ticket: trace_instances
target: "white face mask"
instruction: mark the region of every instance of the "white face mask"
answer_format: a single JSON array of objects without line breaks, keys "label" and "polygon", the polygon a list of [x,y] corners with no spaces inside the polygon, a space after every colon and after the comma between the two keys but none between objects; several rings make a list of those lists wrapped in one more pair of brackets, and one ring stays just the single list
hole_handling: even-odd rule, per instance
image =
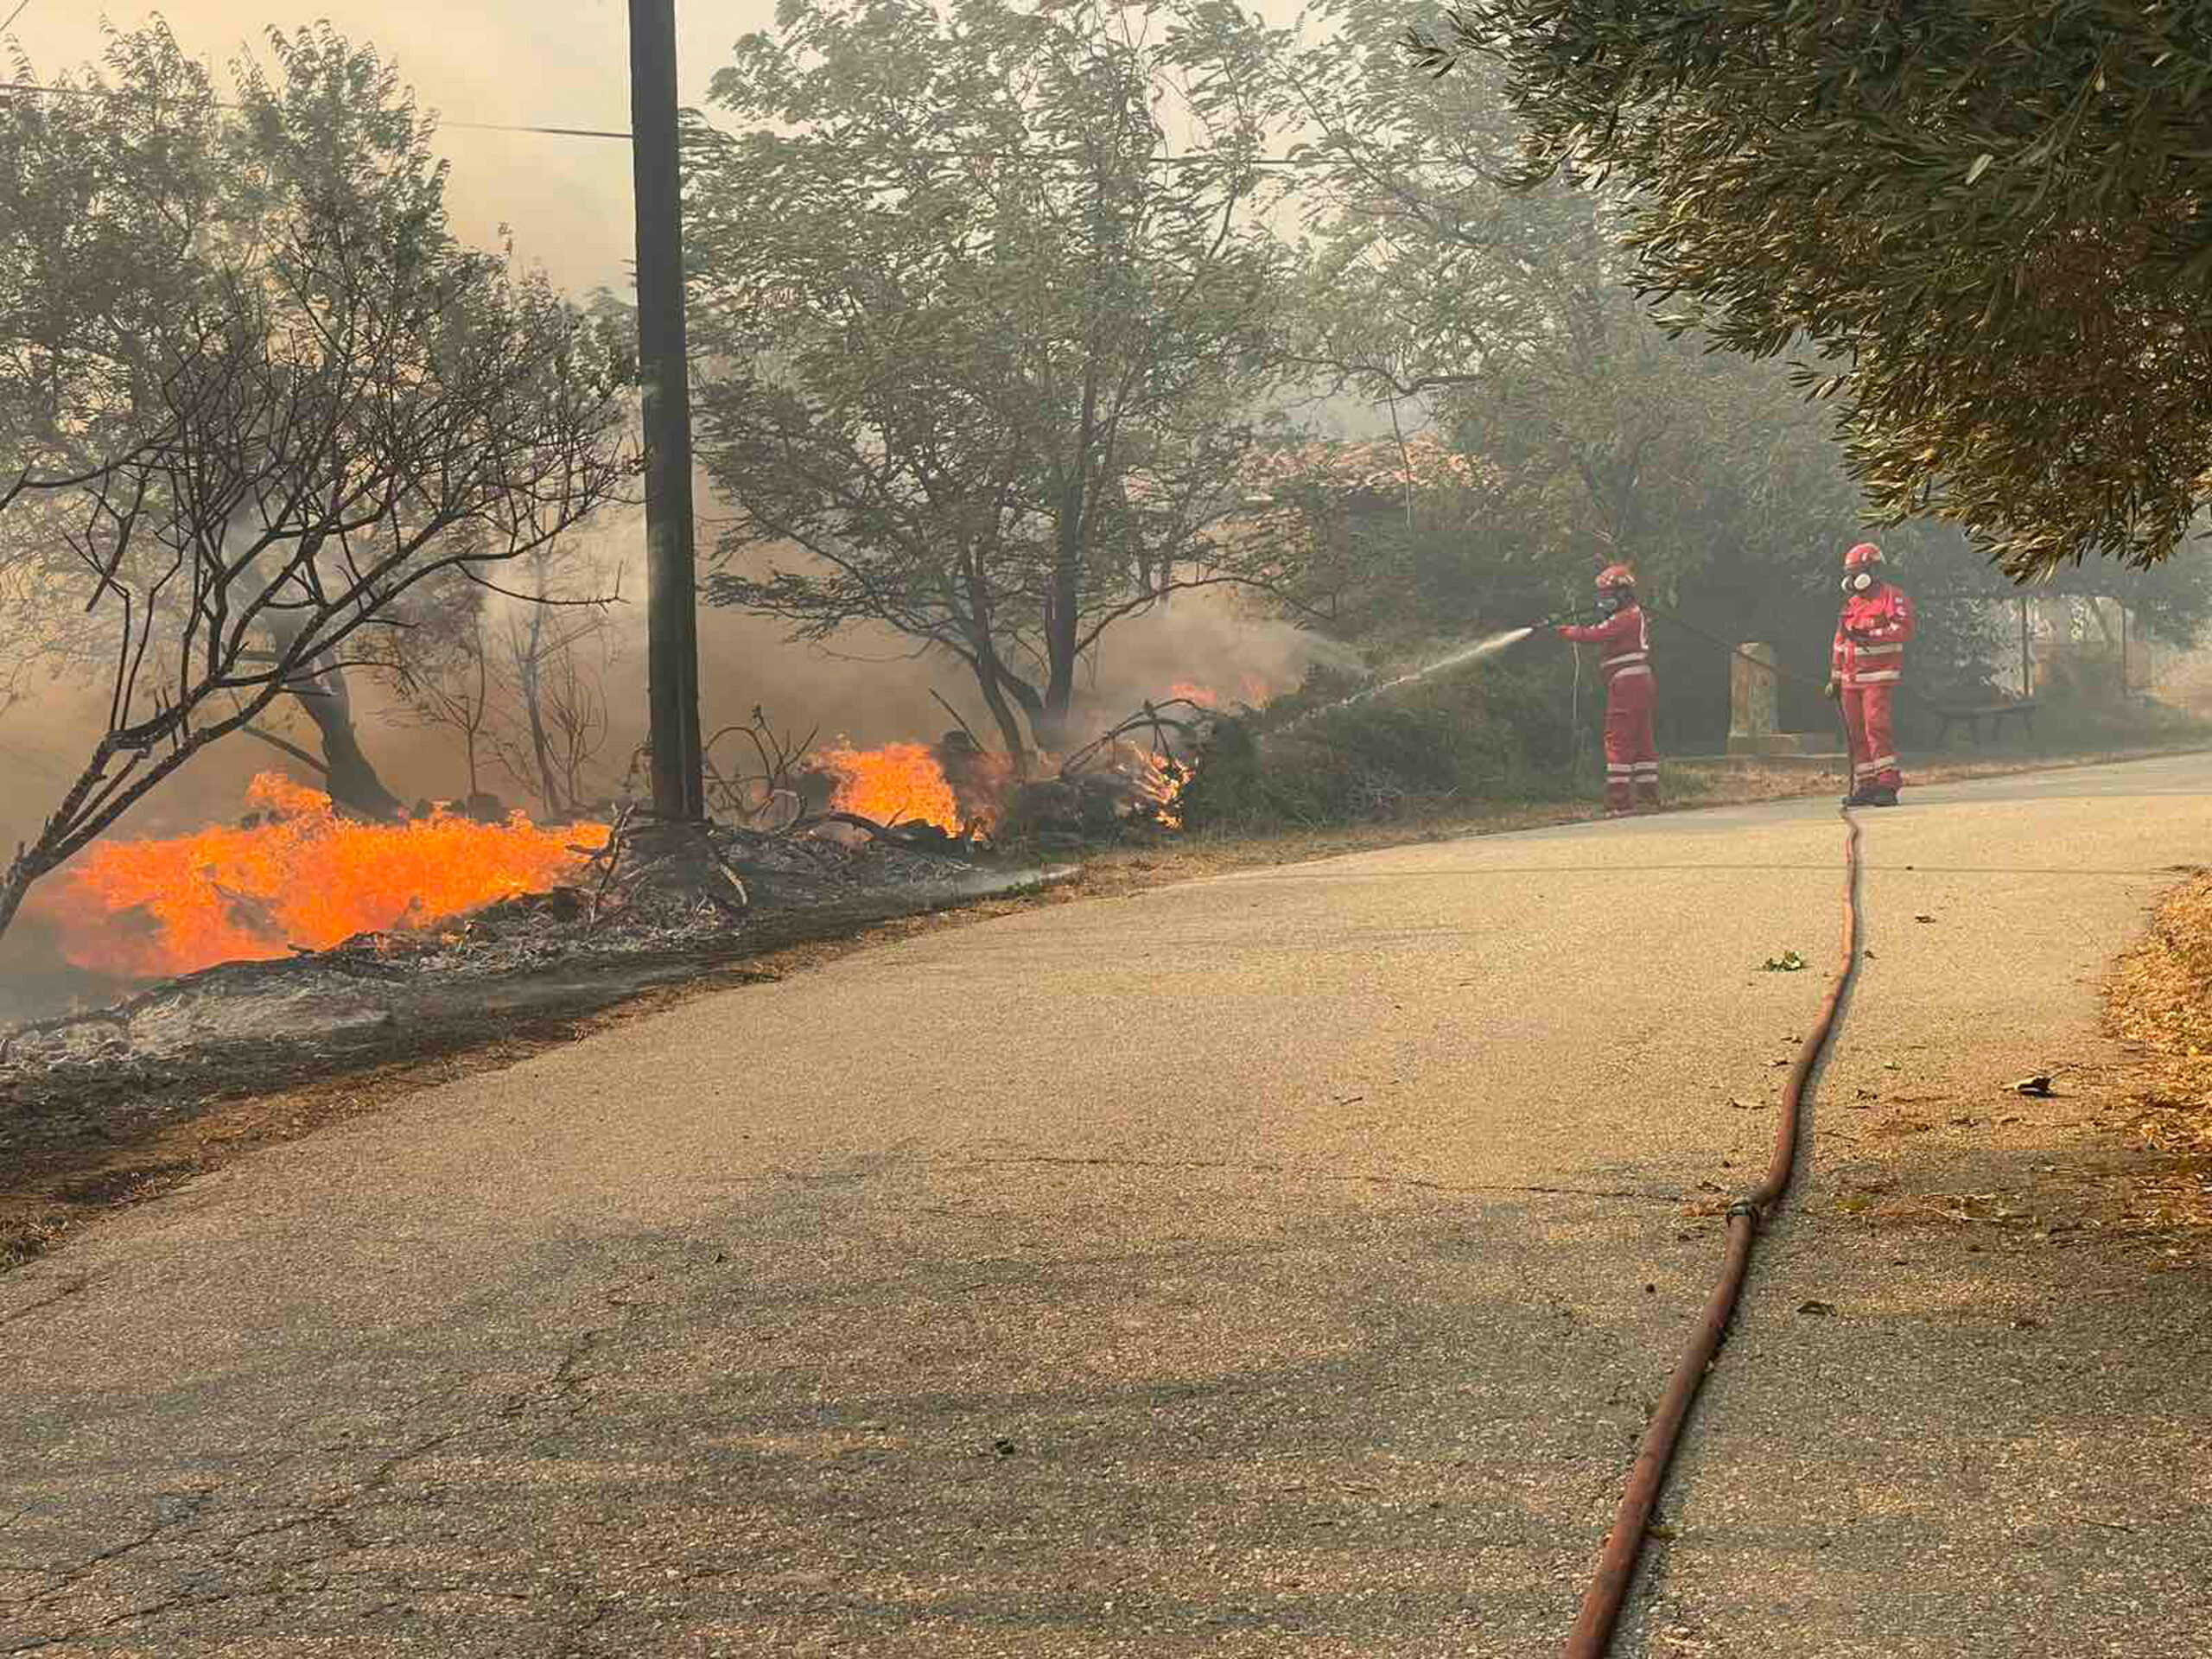
[{"label": "white face mask", "polygon": [[1873,587],[1876,579],[1871,572],[1861,569],[1846,576],[1841,584],[1842,590],[1847,596],[1855,592],[1864,592]]}]

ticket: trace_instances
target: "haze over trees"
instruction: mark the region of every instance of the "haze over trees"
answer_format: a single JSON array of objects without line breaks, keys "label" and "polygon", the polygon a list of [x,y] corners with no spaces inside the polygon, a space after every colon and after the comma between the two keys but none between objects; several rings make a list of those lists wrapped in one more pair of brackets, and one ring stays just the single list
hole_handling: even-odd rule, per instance
[{"label": "haze over trees", "polygon": [[233,109],[219,104],[208,73],[159,25],[115,39],[90,97],[1,99],[0,421],[14,440],[0,487],[0,553],[16,617],[49,662],[98,677],[108,697],[105,727],[43,826],[0,875],[0,931],[28,889],[210,743],[249,729],[286,698],[315,719],[333,798],[370,817],[399,808],[360,747],[348,709],[347,670],[392,662],[448,586],[544,547],[621,491],[632,469],[620,437],[627,394],[603,331],[501,255],[462,247],[448,231],[429,130],[387,66],[324,29],[269,37],[274,72],[241,59]]},{"label": "haze over trees", "polygon": [[[1787,557],[1804,543],[1848,534],[1856,518],[1834,523],[1833,445],[1778,375],[1656,328],[1627,286],[1632,266],[1618,239],[1624,212],[1611,195],[1555,181],[1519,191],[1502,181],[1519,155],[1520,131],[1484,65],[1441,81],[1409,79],[1401,41],[1403,13],[1389,0],[1327,0],[1313,16],[1326,31],[1283,60],[1279,71],[1309,124],[1299,200],[1311,237],[1295,344],[1305,368],[1437,429],[1482,481],[1480,529],[1457,538],[1495,587],[1578,589],[1598,564],[1630,559],[1648,584],[1667,591],[1695,576],[1723,546],[1751,546],[1756,558]],[[1436,571],[1414,585],[1433,599]]]},{"label": "haze over trees", "polygon": [[[864,619],[964,664],[1010,753],[1061,747],[1079,665],[1109,630],[1179,591],[1276,581],[1271,550],[1217,533],[1236,510],[1286,367],[1278,336],[1288,296],[1289,251],[1264,220],[1278,182],[1261,163],[1278,138],[1268,33],[1228,5],[1177,0],[1030,7],[1003,0],[962,0],[944,12],[914,0],[830,0],[783,9],[776,31],[747,36],[712,84],[714,105],[740,128],[728,137],[694,128],[687,198],[702,461],[730,513],[707,597],[787,620],[798,639],[821,640]],[[770,550],[765,575],[744,561]]]}]

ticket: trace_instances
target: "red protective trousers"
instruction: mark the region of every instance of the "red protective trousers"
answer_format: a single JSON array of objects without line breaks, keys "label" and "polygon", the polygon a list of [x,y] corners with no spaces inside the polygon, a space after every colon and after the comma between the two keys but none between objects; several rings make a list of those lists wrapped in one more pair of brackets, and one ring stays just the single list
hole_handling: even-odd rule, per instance
[{"label": "red protective trousers", "polygon": [[1853,793],[1874,785],[1893,791],[1903,786],[1891,719],[1893,697],[1903,676],[1905,647],[1917,632],[1914,607],[1901,589],[1884,582],[1847,598],[1833,643],[1831,671],[1837,678],[1852,750]]},{"label": "red protective trousers", "polygon": [[1602,648],[1600,668],[1607,686],[1605,746],[1607,763],[1606,805],[1609,815],[1626,812],[1634,803],[1649,810],[1658,805],[1658,766],[1653,726],[1656,683],[1649,665],[1648,626],[1639,607],[1630,603],[1598,626],[1564,626],[1557,630],[1562,638],[1579,644],[1596,644]]},{"label": "red protective trousers", "polygon": [[1631,805],[1631,786],[1636,804],[1649,810],[1658,806],[1658,766],[1653,723],[1656,683],[1648,671],[1616,677],[1609,685],[1604,741],[1607,764],[1606,803],[1608,812],[1626,812]]},{"label": "red protective trousers", "polygon": [[1895,683],[1845,685],[1840,691],[1841,705],[1849,734],[1854,789],[1873,785],[1893,790],[1901,788],[1903,780],[1892,732],[1891,712]]}]

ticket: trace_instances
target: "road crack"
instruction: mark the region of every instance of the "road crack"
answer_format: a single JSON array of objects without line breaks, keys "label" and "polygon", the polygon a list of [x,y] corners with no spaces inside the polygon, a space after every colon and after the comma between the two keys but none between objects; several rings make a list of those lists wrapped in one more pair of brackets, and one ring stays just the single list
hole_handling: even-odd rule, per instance
[{"label": "road crack", "polygon": [[14,1310],[0,1319],[0,1326],[12,1325],[35,1313],[84,1294],[93,1282],[89,1274],[73,1274],[64,1280],[60,1287],[52,1294]]}]

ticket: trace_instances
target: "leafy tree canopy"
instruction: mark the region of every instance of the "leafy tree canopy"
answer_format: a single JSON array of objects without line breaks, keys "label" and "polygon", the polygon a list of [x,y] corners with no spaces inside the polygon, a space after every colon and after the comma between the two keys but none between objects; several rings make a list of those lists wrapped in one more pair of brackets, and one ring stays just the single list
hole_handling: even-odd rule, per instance
[{"label": "leafy tree canopy", "polygon": [[708,596],[788,620],[798,637],[823,639],[861,621],[884,625],[967,666],[1011,748],[1059,743],[1080,663],[1109,627],[1181,588],[1268,581],[1268,550],[1224,533],[1274,380],[1284,251],[1264,222],[1273,84],[1260,72],[1273,37],[1216,0],[1023,5],[1007,0],[785,0],[775,31],[747,36],[712,84],[712,100],[742,126],[734,137],[694,130],[687,208],[703,461],[732,512]]}]

